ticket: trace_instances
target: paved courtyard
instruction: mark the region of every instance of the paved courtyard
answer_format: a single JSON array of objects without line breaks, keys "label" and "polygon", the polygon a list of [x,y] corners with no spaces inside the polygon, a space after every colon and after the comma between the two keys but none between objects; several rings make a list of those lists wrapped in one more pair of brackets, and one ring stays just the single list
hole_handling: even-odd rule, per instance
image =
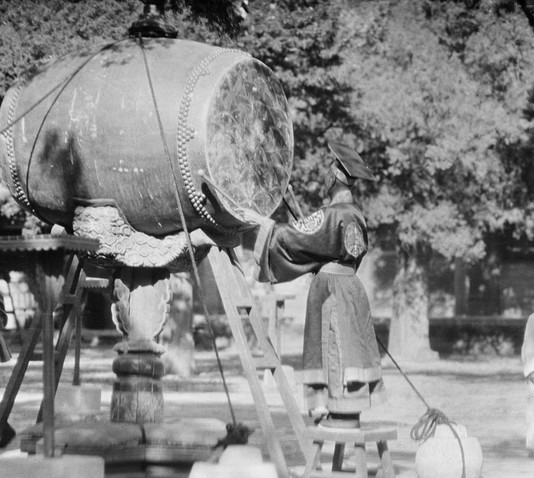
[{"label": "paved courtyard", "polygon": [[[440,409],[452,420],[466,426],[469,434],[479,439],[484,455],[483,478],[534,478],[534,458],[528,458],[524,445],[526,426],[526,385],[521,374],[521,361],[517,358],[474,360],[443,360],[432,363],[403,365],[409,377],[431,407]],[[385,364],[384,378],[388,391],[389,399],[387,403],[362,414],[362,421],[380,420],[397,423],[399,439],[389,443],[398,478],[416,478],[415,453],[419,445],[410,438],[410,430],[427,409],[392,364]],[[212,352],[198,352],[197,357],[198,376],[184,381],[172,376],[165,377],[165,415],[170,420],[180,417],[214,417],[229,423],[231,418]],[[241,374],[241,367],[235,352],[230,348],[221,353],[230,388],[232,401],[238,420],[256,429],[249,442],[258,446],[268,455],[247,383]],[[103,392],[101,419],[105,420],[109,413],[112,380],[111,363],[114,357],[111,347],[101,346],[95,348],[85,347],[82,354],[82,382],[101,385]],[[39,363],[31,363],[9,422],[19,431],[34,423],[41,397],[42,377]],[[284,408],[276,391],[269,389],[267,393],[279,435],[289,463],[294,466],[303,463]],[[295,368],[295,388],[299,389],[299,357],[298,343],[283,344],[284,355],[283,362]],[[108,476],[167,476],[160,470],[112,473]],[[0,384],[5,384],[13,362],[0,365]],[[62,379],[68,382],[72,377],[73,359],[69,356]],[[13,453],[19,447],[16,438],[3,452]]]}]

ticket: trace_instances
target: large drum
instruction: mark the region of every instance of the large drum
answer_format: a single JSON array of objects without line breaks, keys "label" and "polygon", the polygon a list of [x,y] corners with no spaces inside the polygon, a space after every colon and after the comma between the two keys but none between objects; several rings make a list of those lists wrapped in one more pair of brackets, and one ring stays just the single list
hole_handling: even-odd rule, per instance
[{"label": "large drum", "polygon": [[48,222],[70,227],[76,204],[116,204],[136,230],[156,236],[182,231],[177,201],[181,201],[189,230],[200,227],[222,231],[236,231],[244,227],[234,211],[236,205],[253,208],[269,216],[279,204],[289,181],[293,155],[293,131],[285,95],[274,74],[262,63],[241,51],[219,48],[191,41],[144,38],[142,46],[138,40],[129,39],[91,51],[73,53],[42,67],[9,89],[0,109],[0,130],[12,125],[0,137],[0,171],[13,196],[25,207]]}]

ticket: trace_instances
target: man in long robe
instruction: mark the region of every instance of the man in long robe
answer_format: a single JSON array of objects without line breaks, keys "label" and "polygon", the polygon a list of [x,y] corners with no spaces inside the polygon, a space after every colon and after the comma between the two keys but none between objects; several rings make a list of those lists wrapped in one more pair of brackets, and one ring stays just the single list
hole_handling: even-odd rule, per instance
[{"label": "man in long robe", "polygon": [[331,142],[330,147],[336,158],[325,180],[326,191],[331,200],[329,205],[291,224],[279,224],[250,210],[242,210],[244,220],[259,225],[255,248],[255,255],[258,268],[257,279],[262,282],[276,283],[290,281],[306,273],[314,274],[308,295],[304,335],[303,368],[306,400],[310,415],[323,424],[333,426],[359,426],[359,412],[375,403],[382,402],[385,398],[379,353],[367,295],[356,273],[368,247],[366,222],[359,207],[354,202],[350,188],[356,179],[376,180],[355,151],[344,145]]}]

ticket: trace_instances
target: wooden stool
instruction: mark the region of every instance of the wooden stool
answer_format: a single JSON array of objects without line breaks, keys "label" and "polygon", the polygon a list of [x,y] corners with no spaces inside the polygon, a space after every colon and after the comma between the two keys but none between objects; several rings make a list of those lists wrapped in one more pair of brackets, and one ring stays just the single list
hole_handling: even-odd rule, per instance
[{"label": "wooden stool", "polygon": [[[318,426],[306,428],[305,437],[313,442],[313,449],[311,455],[306,457],[306,465],[302,478],[328,477],[337,478],[346,478],[348,472],[357,478],[368,478],[367,461],[365,446],[367,442],[375,442],[377,446],[381,464],[382,478],[394,478],[395,474],[387,443],[387,439],[397,439],[397,431],[395,427],[337,428],[330,428]],[[332,471],[321,470],[321,452],[325,442],[331,442],[335,443],[332,465]],[[345,447],[347,443],[355,445],[356,470],[343,470],[343,463]]]}]

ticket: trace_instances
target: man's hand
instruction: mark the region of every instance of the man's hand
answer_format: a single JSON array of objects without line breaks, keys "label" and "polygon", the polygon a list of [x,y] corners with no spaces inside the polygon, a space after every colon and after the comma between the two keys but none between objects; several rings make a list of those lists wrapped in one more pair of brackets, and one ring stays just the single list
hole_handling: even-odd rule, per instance
[{"label": "man's hand", "polygon": [[190,233],[191,242],[194,246],[198,247],[209,246],[214,246],[217,244],[201,229],[196,229]]},{"label": "man's hand", "polygon": [[191,241],[194,246],[199,247],[210,247],[217,246],[223,248],[234,248],[241,244],[241,234],[221,234],[208,231],[206,232],[201,229],[196,229],[190,233]]}]

